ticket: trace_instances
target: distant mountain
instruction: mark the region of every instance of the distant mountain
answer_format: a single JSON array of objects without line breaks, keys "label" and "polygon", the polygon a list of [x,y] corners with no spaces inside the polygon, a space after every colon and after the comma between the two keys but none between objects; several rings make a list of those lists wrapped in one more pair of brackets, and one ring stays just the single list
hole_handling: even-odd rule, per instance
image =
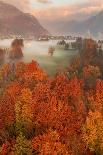
[{"label": "distant mountain", "polygon": [[[47,24],[48,26],[47,27],[49,30],[49,27],[52,33],[55,32],[53,33],[68,34],[75,34],[84,35],[88,33],[86,32],[90,32],[93,36],[98,36],[96,35],[102,34],[103,36],[103,11],[101,11],[101,12],[94,16],[90,17],[90,18],[83,21],[75,21],[77,20],[71,21],[62,21],[64,20],[58,21],[58,20],[53,22],[49,24],[48,22]],[[45,23],[44,25],[46,26]],[[54,30],[53,28],[54,26]]]},{"label": "distant mountain", "polygon": [[43,35],[47,35],[50,33],[45,29],[43,28],[36,18],[32,15],[25,13],[24,13],[15,7],[11,5],[6,3],[0,2],[0,36],[9,36],[13,35],[18,36],[20,35],[24,37],[37,37]]},{"label": "distant mountain", "polygon": [[[98,14],[94,16],[93,16],[90,18],[86,20],[81,22],[78,22],[74,21],[76,22],[71,25],[71,27],[68,23],[68,26],[65,25],[64,27],[66,27],[64,28],[68,27],[68,30],[72,32],[73,33],[74,31],[74,33],[83,35],[87,33],[88,32],[92,33],[91,34],[91,35],[96,36],[100,34],[102,34],[103,36],[103,11]],[[69,29],[70,27],[70,30]]]}]

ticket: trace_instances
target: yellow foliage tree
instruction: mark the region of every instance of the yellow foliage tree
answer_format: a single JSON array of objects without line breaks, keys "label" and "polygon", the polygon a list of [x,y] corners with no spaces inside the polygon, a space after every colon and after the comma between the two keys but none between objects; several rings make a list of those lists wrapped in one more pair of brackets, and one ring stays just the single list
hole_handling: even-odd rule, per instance
[{"label": "yellow foliage tree", "polygon": [[90,111],[86,120],[86,122],[84,126],[83,127],[83,139],[86,144],[87,148],[88,148],[92,151],[93,151],[102,155],[103,153],[103,117],[101,113],[97,111],[94,112]]}]

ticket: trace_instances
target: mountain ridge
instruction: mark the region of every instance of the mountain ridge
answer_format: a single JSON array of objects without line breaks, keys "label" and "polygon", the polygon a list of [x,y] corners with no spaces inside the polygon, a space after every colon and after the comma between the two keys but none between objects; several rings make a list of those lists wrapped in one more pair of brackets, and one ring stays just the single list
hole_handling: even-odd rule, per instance
[{"label": "mountain ridge", "polygon": [[0,2],[0,36],[5,36],[3,37],[10,36],[14,36],[12,35],[16,36],[29,37],[33,37],[37,38],[36,37],[44,35],[48,35],[49,33],[39,22],[36,18],[36,17],[30,14],[26,13],[23,12],[10,4],[2,2]]},{"label": "mountain ridge", "polygon": [[[73,34],[74,35],[83,35],[83,36],[88,33],[89,30],[91,34],[91,35],[95,37],[96,36],[100,34],[103,34],[103,10],[100,11],[100,12],[95,15],[93,15],[90,17],[84,20],[69,20],[67,19],[66,21],[62,21],[62,19],[58,21],[54,21],[50,24],[52,25],[49,25],[49,23],[47,23],[47,26],[48,30],[50,26],[50,28],[50,30],[56,34],[56,33],[60,34],[58,33],[65,35]],[[54,24],[54,29],[55,27],[54,31],[52,28]],[[45,26],[46,28],[46,24],[44,24]]]}]

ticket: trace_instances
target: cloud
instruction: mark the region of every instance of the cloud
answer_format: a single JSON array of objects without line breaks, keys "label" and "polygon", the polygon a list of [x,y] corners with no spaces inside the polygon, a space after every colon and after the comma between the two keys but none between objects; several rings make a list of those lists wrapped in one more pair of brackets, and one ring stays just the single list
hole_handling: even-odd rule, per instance
[{"label": "cloud", "polygon": [[43,20],[47,21],[46,20],[50,21],[59,20],[65,20],[78,19],[76,20],[80,19],[87,18],[91,16],[93,14],[95,14],[100,11],[103,10],[103,0],[98,0],[100,1],[94,0],[85,0],[85,3],[72,5],[56,6],[52,6],[47,8],[39,9],[32,10],[32,12],[30,12],[39,18],[39,19],[43,21]]},{"label": "cloud", "polygon": [[50,0],[37,0],[37,2],[46,4],[47,3],[52,3],[52,1]]}]

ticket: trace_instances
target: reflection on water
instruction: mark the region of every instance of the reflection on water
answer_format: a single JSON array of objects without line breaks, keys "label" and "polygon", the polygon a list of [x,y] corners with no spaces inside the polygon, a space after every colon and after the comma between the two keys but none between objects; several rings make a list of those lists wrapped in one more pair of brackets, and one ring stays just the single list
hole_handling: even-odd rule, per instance
[{"label": "reflection on water", "polygon": [[[34,41],[25,41],[24,44],[23,54],[24,56],[22,59],[22,61],[27,62],[31,62],[31,60],[34,60],[38,62],[43,69],[47,71],[49,75],[53,75],[55,74],[57,70],[61,70],[68,66],[70,61],[77,53],[77,51],[71,50],[65,50],[57,48],[56,46],[57,42],[57,41],[40,42]],[[0,47],[10,47],[10,45],[12,41],[13,40],[1,40],[0,43]],[[49,54],[48,56],[48,49],[51,45],[52,46],[56,47],[55,51],[53,56],[52,58]],[[7,63],[11,61],[7,58],[6,57],[5,63]]]}]

